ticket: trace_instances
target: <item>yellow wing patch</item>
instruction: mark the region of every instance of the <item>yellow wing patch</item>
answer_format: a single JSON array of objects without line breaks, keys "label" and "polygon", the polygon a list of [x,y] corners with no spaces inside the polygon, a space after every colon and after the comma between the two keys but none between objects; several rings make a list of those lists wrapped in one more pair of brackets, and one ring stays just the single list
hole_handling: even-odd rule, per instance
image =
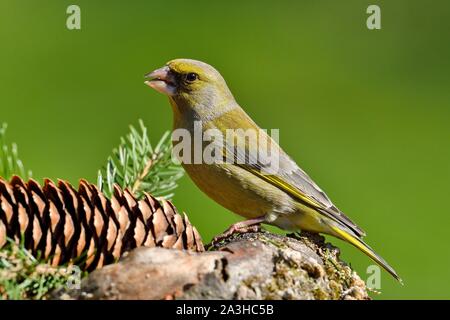
[{"label": "yellow wing patch", "polygon": [[295,187],[281,179],[280,177],[272,175],[265,175],[253,168],[250,168],[246,166],[240,166],[247,170],[259,177],[279,188],[284,191],[288,192],[292,196],[296,198],[304,203],[314,207],[319,208],[326,209],[318,202],[302,193]]}]

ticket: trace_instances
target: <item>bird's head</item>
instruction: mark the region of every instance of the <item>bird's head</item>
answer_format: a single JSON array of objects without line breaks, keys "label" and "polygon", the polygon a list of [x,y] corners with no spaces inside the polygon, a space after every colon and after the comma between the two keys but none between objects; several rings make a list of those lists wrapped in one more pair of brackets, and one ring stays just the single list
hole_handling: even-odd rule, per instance
[{"label": "bird's head", "polygon": [[159,92],[169,96],[170,100],[176,104],[179,108],[192,110],[218,107],[234,100],[234,99],[225,81],[219,72],[211,66],[203,62],[189,59],[176,59],[168,62],[165,66],[147,74],[145,83],[152,88]]}]

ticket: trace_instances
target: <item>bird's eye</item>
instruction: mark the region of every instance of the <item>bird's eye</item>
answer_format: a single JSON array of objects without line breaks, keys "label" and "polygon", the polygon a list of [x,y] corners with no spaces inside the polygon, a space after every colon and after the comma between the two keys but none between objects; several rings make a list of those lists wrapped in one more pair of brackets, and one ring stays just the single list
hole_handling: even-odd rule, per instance
[{"label": "bird's eye", "polygon": [[186,76],[186,80],[190,82],[192,82],[198,79],[198,74],[194,73],[187,73]]}]

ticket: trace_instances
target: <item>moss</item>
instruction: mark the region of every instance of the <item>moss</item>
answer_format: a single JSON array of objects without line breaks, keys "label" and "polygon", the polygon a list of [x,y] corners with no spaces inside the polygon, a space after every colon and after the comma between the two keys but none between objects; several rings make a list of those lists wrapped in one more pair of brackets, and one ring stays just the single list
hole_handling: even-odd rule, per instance
[{"label": "moss", "polygon": [[[214,244],[215,250],[231,242],[240,241],[259,241],[263,244],[274,249],[273,262],[273,272],[271,278],[264,278],[253,276],[242,281],[239,287],[247,294],[250,289],[256,299],[364,299],[368,298],[364,282],[354,273],[350,267],[339,259],[340,253],[339,249],[326,242],[324,236],[303,232],[299,234],[292,234],[285,237],[264,231],[255,233],[236,234],[219,244]],[[298,259],[290,255],[292,251],[296,251],[292,241],[298,241],[316,253],[322,262],[318,263],[313,259]]]},{"label": "moss", "polygon": [[264,233],[262,233],[258,235],[257,239],[266,244],[270,244],[279,249],[285,249],[289,247],[283,241],[272,237],[272,238],[267,237]]},{"label": "moss", "polygon": [[319,235],[303,232],[296,238],[301,240],[316,252],[321,258],[324,264],[324,268],[328,282],[332,299],[345,299],[350,298],[369,299],[366,290],[365,284],[359,277],[345,262],[341,261],[339,257],[340,253],[339,249],[326,242],[324,237]]},{"label": "moss", "polygon": [[327,287],[317,281],[317,278],[311,277],[308,270],[286,258],[281,255],[274,257],[274,270],[271,278],[267,279],[262,279],[259,277],[252,277],[246,279],[240,284],[254,291],[256,287],[259,290],[257,298],[262,299],[274,300],[283,299],[330,299],[330,293]]},{"label": "moss", "polygon": [[66,266],[52,267],[44,261],[32,256],[22,245],[18,245],[11,241],[7,246],[3,247],[0,253],[0,299],[11,299],[15,300],[24,299],[46,299],[49,292],[68,283],[74,275],[74,269],[70,266]]}]

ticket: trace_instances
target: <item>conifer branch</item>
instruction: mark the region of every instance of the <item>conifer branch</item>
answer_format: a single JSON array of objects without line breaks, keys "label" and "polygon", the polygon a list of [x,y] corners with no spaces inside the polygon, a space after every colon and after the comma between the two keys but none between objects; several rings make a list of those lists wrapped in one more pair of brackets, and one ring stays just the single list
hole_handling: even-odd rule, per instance
[{"label": "conifer branch", "polygon": [[9,145],[6,143],[5,138],[7,127],[7,123],[2,123],[0,126],[0,176],[6,179],[10,179],[14,175],[18,175],[26,179],[30,178],[32,174],[31,171],[25,170],[23,163],[19,158],[17,144],[13,143]]},{"label": "conifer branch", "polygon": [[183,169],[172,161],[171,150],[170,132],[166,132],[154,148],[148,137],[147,129],[142,120],[139,120],[140,131],[130,125],[130,131],[126,136],[121,138],[119,147],[113,150],[113,154],[108,158],[106,166],[98,172],[98,186],[105,194],[110,195],[114,192],[114,184],[119,185],[123,189],[129,188],[135,196],[140,197],[146,192],[169,199],[173,196],[172,192],[177,186],[177,181],[184,173]]}]

